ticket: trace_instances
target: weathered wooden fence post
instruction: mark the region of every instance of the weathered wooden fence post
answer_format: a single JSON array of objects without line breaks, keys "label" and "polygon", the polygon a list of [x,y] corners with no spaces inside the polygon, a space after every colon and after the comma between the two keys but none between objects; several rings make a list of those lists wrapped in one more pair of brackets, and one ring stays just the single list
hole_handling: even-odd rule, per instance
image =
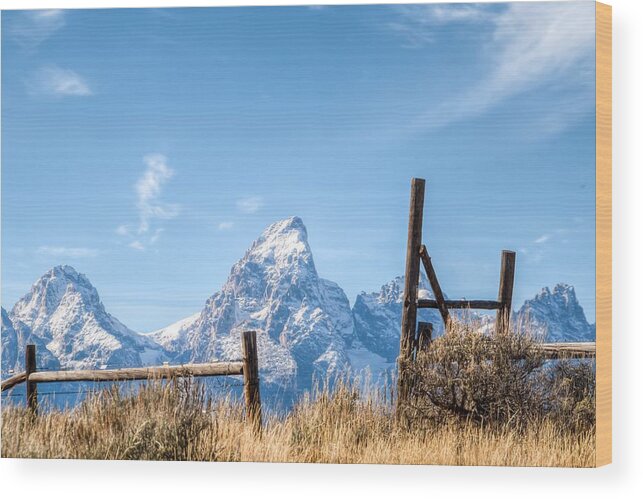
[{"label": "weathered wooden fence post", "polygon": [[398,392],[397,406],[398,416],[409,395],[410,385],[409,364],[412,360],[416,331],[418,290],[420,266],[420,251],[422,239],[422,231],[425,183],[425,179],[413,178],[411,184],[411,190],[407,244],[402,320],[401,325],[400,352],[398,360]]},{"label": "weathered wooden fence post", "polygon": [[37,383],[29,380],[29,375],[36,371],[36,346],[33,344],[26,345],[25,360],[26,384],[26,397],[27,407],[32,414],[36,415],[38,410],[37,387]]},{"label": "weathered wooden fence post", "polygon": [[425,245],[421,245],[420,254],[421,259],[424,265],[425,271],[434,295],[438,308],[443,320],[445,331],[449,329],[450,317],[446,303],[436,273]]},{"label": "weathered wooden fence post", "polygon": [[246,418],[252,424],[254,429],[257,433],[261,432],[262,423],[258,365],[257,340],[256,331],[243,331],[242,336],[243,372],[244,380],[244,393],[246,409]]},{"label": "weathered wooden fence post", "polygon": [[496,333],[508,333],[510,326],[513,288],[514,284],[515,260],[516,253],[512,251],[503,250],[501,260],[500,280],[499,289],[498,300],[500,304],[497,314],[496,323]]},{"label": "weathered wooden fence post", "polygon": [[418,331],[416,341],[416,357],[428,349],[432,340],[433,332],[433,324],[425,322],[418,322]]}]

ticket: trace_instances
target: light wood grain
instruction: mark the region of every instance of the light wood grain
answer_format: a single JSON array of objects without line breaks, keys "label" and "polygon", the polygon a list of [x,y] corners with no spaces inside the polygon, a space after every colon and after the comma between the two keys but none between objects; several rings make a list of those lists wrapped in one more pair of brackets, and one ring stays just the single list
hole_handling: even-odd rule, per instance
[{"label": "light wood grain", "polygon": [[207,364],[189,364],[178,366],[148,367],[116,369],[110,370],[87,370],[65,371],[49,371],[35,372],[29,375],[28,381],[38,383],[77,381],[110,381],[141,380],[179,376],[191,376],[195,377],[225,375],[243,375],[243,362],[218,362]]},{"label": "light wood grain", "polygon": [[26,381],[26,372],[20,372],[2,381],[1,386],[1,391],[4,391],[10,389],[15,386]]},{"label": "light wood grain", "polygon": [[576,358],[594,358],[596,354],[596,343],[592,342],[565,342],[563,343],[544,343],[538,347],[544,355],[545,357],[553,359]]},{"label": "light wood grain", "polygon": [[611,194],[612,186],[612,61],[612,33],[611,6],[596,2],[596,345],[596,373],[597,381],[596,404],[597,433],[596,438],[596,466],[610,464],[612,457],[612,349],[611,343],[612,321],[612,240],[611,236],[612,202]]}]

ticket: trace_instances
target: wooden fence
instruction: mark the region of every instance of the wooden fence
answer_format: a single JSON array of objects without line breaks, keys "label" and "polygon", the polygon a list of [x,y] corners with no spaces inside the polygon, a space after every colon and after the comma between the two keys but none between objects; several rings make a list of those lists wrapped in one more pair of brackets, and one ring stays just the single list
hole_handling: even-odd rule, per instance
[{"label": "wooden fence", "polygon": [[[410,389],[411,378],[408,366],[422,349],[427,348],[431,340],[433,324],[416,321],[418,308],[438,309],[446,330],[451,319],[449,309],[472,309],[497,310],[495,325],[495,333],[508,332],[510,326],[516,255],[514,251],[503,250],[501,254],[500,276],[498,296],[496,300],[449,300],[445,299],[427,248],[422,242],[422,230],[424,213],[425,179],[413,178],[411,184],[407,245],[400,344],[400,354],[398,360],[398,409],[406,403]],[[546,358],[588,358],[595,357],[595,342],[590,343],[547,343],[539,346]],[[423,266],[435,299],[419,299],[418,293],[421,265]]]},{"label": "wooden fence", "polygon": [[247,419],[258,432],[261,428],[261,408],[258,366],[257,340],[255,331],[244,331],[241,336],[242,361],[218,362],[172,366],[166,365],[160,366],[97,370],[39,371],[36,366],[36,345],[27,345],[25,355],[25,370],[1,382],[1,391],[8,390],[21,383],[26,382],[26,406],[36,415],[38,408],[38,385],[43,383],[64,382],[115,382],[141,380],[168,379],[179,377],[197,377],[242,375],[244,379],[244,395]]}]

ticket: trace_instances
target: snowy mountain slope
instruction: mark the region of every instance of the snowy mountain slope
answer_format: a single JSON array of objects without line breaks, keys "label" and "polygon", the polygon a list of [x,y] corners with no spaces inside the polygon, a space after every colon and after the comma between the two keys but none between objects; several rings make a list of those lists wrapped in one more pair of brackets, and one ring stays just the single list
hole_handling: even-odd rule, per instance
[{"label": "snowy mountain slope", "polygon": [[186,350],[187,346],[187,332],[192,328],[202,314],[199,312],[176,322],[164,328],[147,333],[142,334],[161,346],[166,351],[173,352],[174,357],[179,352]]},{"label": "snowy mountain slope", "polygon": [[554,342],[595,341],[595,326],[589,324],[582,308],[578,301],[573,286],[559,283],[551,290],[547,287],[543,288],[533,299],[525,301],[515,316],[515,320],[521,327],[528,328],[531,332],[543,337],[545,341]]},{"label": "snowy mountain slope", "polygon": [[127,366],[142,365],[142,356],[148,361],[155,361],[163,356],[162,350],[155,342],[132,331],[106,312],[96,290],[85,276],[69,266],[59,266],[50,270],[33,285],[28,293],[15,304],[8,316],[17,332],[19,350],[23,352],[26,342],[36,342],[40,366],[49,354],[62,366],[79,369],[97,367],[102,365],[117,366]]},{"label": "snowy mountain slope", "polygon": [[12,322],[5,309],[1,307],[1,343],[2,351],[1,368],[2,372],[7,372],[10,370],[18,368],[19,364],[19,347],[18,336]]},{"label": "snowy mountain slope", "polygon": [[24,369],[25,361],[25,352],[27,344],[34,344],[37,349],[37,354],[38,366],[51,369],[60,367],[60,362],[55,357],[47,348],[46,342],[41,338],[33,334],[30,328],[11,316],[12,315],[2,308],[2,326],[1,330],[2,346],[2,375],[6,374],[12,370],[19,371]]},{"label": "snowy mountain slope", "polygon": [[262,378],[266,383],[298,389],[310,387],[314,377],[331,375],[341,372],[349,363],[345,350],[354,340],[354,328],[348,299],[339,286],[318,276],[308,242],[306,229],[300,217],[292,217],[270,225],[252,245],[243,257],[233,266],[224,287],[208,299],[203,310],[195,321],[188,320],[179,327],[179,341],[166,340],[173,335],[165,328],[150,335],[158,341],[179,361],[201,362],[216,359],[232,359],[240,357],[240,332],[249,329],[258,331],[259,355]]},{"label": "snowy mountain slope", "polygon": [[[352,310],[356,336],[366,348],[391,362],[395,360],[399,352],[400,333],[403,302],[404,277],[399,276],[382,286],[379,292],[368,293],[363,292],[358,295]],[[419,310],[418,316],[419,320],[433,323],[437,334],[442,330],[442,320],[437,310]],[[428,282],[423,275],[419,287],[420,298],[428,299],[433,298],[432,292],[428,290],[429,286]]]},{"label": "snowy mountain slope", "polygon": [[[133,366],[159,363],[164,360],[179,363],[240,359],[240,331],[257,330],[262,384],[268,388],[291,394],[311,386],[313,379],[341,374],[349,368],[355,373],[367,367],[375,376],[394,369],[398,353],[402,309],[403,277],[398,277],[387,283],[376,293],[359,293],[351,310],[348,299],[340,286],[319,276],[315,267],[306,229],[300,218],[293,217],[271,224],[233,267],[223,287],[209,298],[200,312],[159,330],[144,334],[135,333],[106,312],[96,290],[85,276],[68,266],[55,267],[40,278],[10,312],[2,309],[2,372],[23,368],[25,344],[37,344],[39,366],[80,368]],[[551,291],[545,287],[534,299],[526,301],[513,318],[544,335],[547,341],[592,341],[595,336],[594,327],[588,324],[572,286],[559,284]],[[419,320],[433,322],[437,335],[442,331],[442,320],[437,310],[420,310]],[[420,284],[420,297],[431,298],[424,276]],[[493,328],[493,317],[480,315],[483,327]]]}]

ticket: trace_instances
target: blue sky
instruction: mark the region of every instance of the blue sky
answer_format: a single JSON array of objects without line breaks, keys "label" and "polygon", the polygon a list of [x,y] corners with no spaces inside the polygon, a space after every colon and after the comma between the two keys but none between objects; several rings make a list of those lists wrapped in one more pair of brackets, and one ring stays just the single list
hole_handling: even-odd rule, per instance
[{"label": "blue sky", "polygon": [[134,330],[153,330],[201,309],[206,298],[222,286],[231,267],[267,224],[294,214],[305,220],[319,275],[340,283],[352,301],[358,292],[374,290],[403,271],[410,177],[426,178],[425,238],[443,288],[450,297],[495,298],[501,249],[517,250],[515,304],[558,282],[573,284],[590,321],[594,321],[595,214],[594,2],[536,3],[375,6],[29,11],[2,12],[2,304],[9,309],[49,267],[66,262],[89,276],[109,311]]}]

